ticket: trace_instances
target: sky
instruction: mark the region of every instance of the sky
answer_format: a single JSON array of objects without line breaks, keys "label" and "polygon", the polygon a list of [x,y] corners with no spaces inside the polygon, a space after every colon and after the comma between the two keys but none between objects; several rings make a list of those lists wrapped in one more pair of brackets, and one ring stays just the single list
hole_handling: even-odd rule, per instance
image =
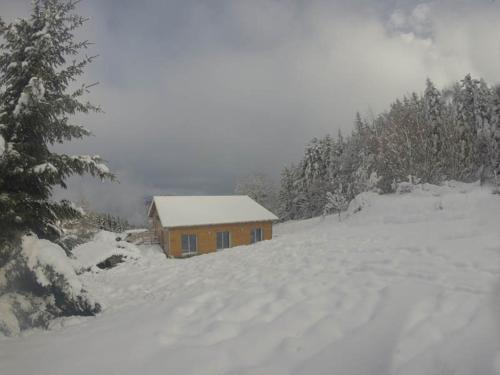
[{"label": "sky", "polygon": [[[500,83],[500,2],[493,0],[451,0],[429,1],[397,0],[209,0],[81,0],[77,12],[91,18],[77,36],[94,41],[89,53],[100,55],[83,77],[88,82],[98,82],[89,99],[102,106],[104,113],[77,118],[94,133],[93,137],[61,146],[60,150],[74,154],[100,154],[117,175],[119,183],[103,183],[87,178],[72,178],[67,192],[56,191],[56,197],[66,196],[76,200],[86,199],[95,210],[117,214],[137,223],[145,217],[144,198],[151,195],[170,194],[232,194],[238,178],[254,173],[262,173],[277,181],[283,167],[300,159],[305,145],[311,138],[351,131],[356,110],[367,117],[381,112],[396,98],[414,91],[421,92],[428,77],[440,88],[470,73],[493,84]],[[27,15],[30,0],[0,0],[0,16],[7,21]]]}]

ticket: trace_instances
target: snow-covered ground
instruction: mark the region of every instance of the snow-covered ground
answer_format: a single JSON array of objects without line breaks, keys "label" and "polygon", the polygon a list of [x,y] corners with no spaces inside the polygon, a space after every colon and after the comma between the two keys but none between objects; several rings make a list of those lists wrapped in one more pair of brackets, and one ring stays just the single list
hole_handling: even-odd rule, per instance
[{"label": "snow-covered ground", "polygon": [[[443,374],[500,374],[500,196],[475,185],[453,184],[445,187],[424,186],[410,194],[379,196],[363,193],[358,202],[362,210],[338,222],[337,216],[278,225],[274,240],[183,260],[166,259],[157,247],[141,247],[139,256],[108,270],[93,271],[80,276],[85,286],[104,305],[104,311],[96,317],[57,320],[50,331],[29,331],[19,338],[0,339],[0,374],[337,374]],[[99,246],[99,237],[92,245]]]}]

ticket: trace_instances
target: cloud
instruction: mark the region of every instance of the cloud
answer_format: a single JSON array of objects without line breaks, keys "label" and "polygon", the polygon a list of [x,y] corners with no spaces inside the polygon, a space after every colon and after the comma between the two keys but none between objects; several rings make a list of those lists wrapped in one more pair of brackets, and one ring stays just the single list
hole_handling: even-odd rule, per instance
[{"label": "cloud", "polygon": [[496,63],[500,58],[500,22],[499,4],[486,1],[451,0],[419,2],[411,1],[328,1],[324,0],[298,1],[257,0],[253,1],[150,0],[144,3],[126,0],[106,2],[87,0],[80,4],[81,13],[91,16],[90,23],[81,35],[97,43],[91,50],[101,56],[85,75],[91,81],[100,80],[91,98],[102,105],[106,113],[81,119],[96,134],[93,138],[63,146],[63,150],[73,153],[99,153],[121,177],[122,184],[99,186],[84,180],[71,185],[71,189],[83,189],[100,210],[111,210],[130,217],[135,215],[145,195],[162,192],[220,194],[232,192],[236,178],[254,172],[261,172],[277,178],[283,165],[300,159],[305,142],[313,137],[342,130],[349,133],[356,111],[376,113],[385,109],[395,98],[410,92],[422,90],[428,76],[439,85],[446,85],[470,72],[493,83],[500,81],[500,72]]},{"label": "cloud", "polygon": [[391,30],[398,33],[417,35],[421,37],[428,37],[432,35],[432,24],[433,24],[431,16],[432,9],[434,5],[433,3],[421,3],[416,5],[413,9],[406,11],[402,9],[395,9],[390,16],[388,25]]}]

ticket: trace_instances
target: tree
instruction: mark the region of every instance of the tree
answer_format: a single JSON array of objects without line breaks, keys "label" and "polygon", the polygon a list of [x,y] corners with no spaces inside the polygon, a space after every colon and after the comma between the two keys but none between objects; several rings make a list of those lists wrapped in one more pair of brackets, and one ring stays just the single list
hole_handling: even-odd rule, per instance
[{"label": "tree", "polygon": [[254,200],[269,210],[275,212],[277,209],[277,195],[276,188],[270,179],[266,175],[257,173],[240,178],[237,182],[235,189],[235,194],[247,195]]},{"label": "tree", "polygon": [[63,246],[61,221],[79,217],[80,211],[70,201],[52,201],[52,191],[55,186],[66,188],[67,177],[87,173],[95,177],[114,179],[99,156],[61,154],[54,151],[52,145],[90,136],[90,131],[70,120],[76,114],[100,110],[84,99],[91,85],[82,85],[72,90],[78,78],[94,57],[82,54],[90,43],[75,41],[73,34],[86,20],[74,12],[76,0],[34,0],[31,17],[6,25],[0,23],[0,154],[0,272],[0,303],[3,307],[0,323],[0,331],[9,334],[31,326],[46,326],[50,318],[63,315],[91,315],[101,310],[99,304],[93,301],[80,283],[64,250],[56,242]]},{"label": "tree", "polygon": [[345,197],[345,195],[341,184],[334,192],[326,192],[326,203],[323,211],[323,215],[334,213],[338,213],[339,222],[341,219],[341,212],[347,209],[348,205],[348,201]]},{"label": "tree", "polygon": [[442,121],[445,114],[445,107],[442,98],[441,92],[436,88],[431,80],[427,78],[426,87],[423,98],[424,104],[424,117],[427,122],[427,124],[430,128],[431,140],[431,154],[433,166],[433,169],[437,175],[441,175],[442,165],[441,155],[443,144],[443,126]]},{"label": "tree", "polygon": [[476,138],[478,128],[477,115],[478,111],[477,104],[477,96],[479,81],[474,79],[468,74],[455,87],[453,99],[455,115],[455,120],[458,128],[459,140],[458,144],[460,148],[459,157],[461,168],[459,179],[469,179],[474,177],[478,163],[478,156]]},{"label": "tree", "polygon": [[296,166],[292,165],[284,168],[281,173],[280,189],[278,195],[278,208],[277,212],[281,220],[292,220],[298,218],[297,208],[295,204],[295,200],[299,193],[296,186],[298,179],[297,172],[298,170]]},{"label": "tree", "polygon": [[382,113],[369,122],[356,113],[353,133],[345,138],[341,133],[334,141],[328,136],[315,138],[307,144],[303,157],[297,167],[285,169],[282,174],[280,196],[280,216],[285,219],[308,218],[336,208],[341,199],[348,202],[357,194],[369,190],[385,193],[393,191],[410,177],[411,181],[438,184],[447,179],[466,181],[479,178],[481,182],[497,177],[500,172],[500,89],[492,90],[483,79],[477,80],[468,75],[449,89],[439,91],[429,79],[423,95],[415,93],[394,101],[388,110]]},{"label": "tree", "polygon": [[492,113],[492,118],[491,129],[493,140],[493,151],[491,157],[491,163],[494,176],[496,184],[499,185],[498,176],[500,173],[500,86],[498,86],[493,90]]},{"label": "tree", "polygon": [[31,18],[19,20],[1,29],[1,35],[5,41],[0,46],[0,86],[5,88],[0,94],[0,134],[6,146],[0,160],[0,225],[2,229],[0,242],[11,239],[16,235],[31,231],[43,238],[57,240],[61,233],[58,223],[61,219],[78,216],[78,212],[69,201],[51,201],[52,189],[56,185],[66,188],[66,179],[73,174],[80,175],[86,173],[102,178],[114,178],[99,156],[76,156],[57,153],[52,149],[51,145],[89,136],[90,132],[82,126],[74,124],[70,119],[73,114],[100,111],[98,107],[82,99],[91,85],[82,85],[72,92],[70,87],[94,58],[86,55],[77,60],[90,43],[86,41],[76,43],[72,33],[85,22],[84,18],[73,13],[77,1],[35,0]]}]

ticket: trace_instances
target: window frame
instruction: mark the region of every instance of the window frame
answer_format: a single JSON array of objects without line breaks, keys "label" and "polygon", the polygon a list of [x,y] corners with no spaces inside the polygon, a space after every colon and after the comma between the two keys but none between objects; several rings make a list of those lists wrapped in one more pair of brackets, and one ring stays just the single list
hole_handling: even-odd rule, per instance
[{"label": "window frame", "polygon": [[[252,244],[263,241],[264,236],[263,235],[263,228],[261,227],[251,228],[250,238],[251,244]],[[257,238],[257,233],[260,233],[259,238]]]},{"label": "window frame", "polygon": [[[216,233],[216,250],[221,250],[232,247],[231,246],[232,240],[230,231],[219,231],[217,232]],[[225,234],[227,234],[227,246],[224,246]],[[221,247],[219,247],[219,235],[221,235]]]},{"label": "window frame", "polygon": [[[181,251],[183,256],[196,255],[198,252],[198,245],[197,234],[187,233],[185,234],[181,234]],[[184,238],[186,238],[187,236],[187,249],[184,248]],[[193,251],[192,244],[192,240],[194,237],[194,249]]]}]

